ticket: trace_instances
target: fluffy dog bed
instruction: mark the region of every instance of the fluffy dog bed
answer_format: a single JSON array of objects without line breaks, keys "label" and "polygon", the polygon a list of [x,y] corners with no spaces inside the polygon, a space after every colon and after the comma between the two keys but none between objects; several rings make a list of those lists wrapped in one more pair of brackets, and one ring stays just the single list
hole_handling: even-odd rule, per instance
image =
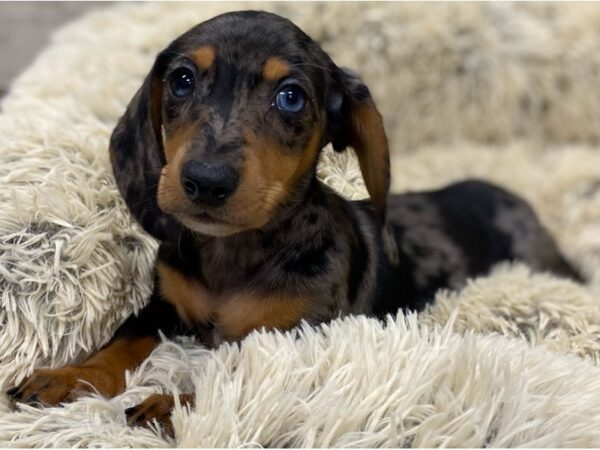
[{"label": "fluffy dog bed", "polygon": [[[132,220],[117,192],[109,167],[107,143],[112,128],[147,71],[157,50],[192,25],[226,10],[260,8],[287,15],[324,46],[338,63],[357,69],[367,81],[386,120],[393,156],[394,191],[434,188],[469,176],[492,180],[527,198],[558,240],[566,256],[589,278],[585,286],[533,272],[520,265],[499,265],[491,275],[471,281],[461,292],[439,292],[434,306],[418,315],[390,317],[386,325],[364,317],[348,317],[317,329],[305,326],[288,333],[254,332],[239,345],[226,345],[212,352],[190,341],[164,342],[141,368],[128,376],[127,392],[109,401],[93,395],[61,408],[11,410],[0,394],[0,446],[336,446],[600,446],[600,151],[600,105],[594,95],[600,63],[598,52],[600,9],[599,5],[527,4],[221,4],[169,4],[121,5],[91,14],[56,34],[52,44],[16,82],[0,109],[0,388],[19,381],[37,365],[62,365],[101,346],[128,314],[142,306],[151,289],[151,268],[157,245]],[[153,392],[192,389],[197,391],[197,406],[191,411],[175,410],[176,442],[166,441],[151,430],[127,428],[123,411]],[[338,157],[326,150],[320,169],[321,178],[351,199],[366,195],[355,161],[350,153]]]}]

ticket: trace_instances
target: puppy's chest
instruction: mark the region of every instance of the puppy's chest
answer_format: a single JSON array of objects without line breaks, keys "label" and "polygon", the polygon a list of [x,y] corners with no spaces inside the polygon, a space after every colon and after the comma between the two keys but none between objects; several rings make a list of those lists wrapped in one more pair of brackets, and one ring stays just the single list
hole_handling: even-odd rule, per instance
[{"label": "puppy's chest", "polygon": [[299,296],[287,295],[283,293],[271,293],[267,294],[255,292],[249,289],[219,294],[212,292],[198,280],[187,277],[166,264],[158,263],[157,267],[160,293],[163,298],[175,307],[180,318],[190,327],[210,325],[214,327],[217,334],[216,340],[239,340],[252,331],[264,327],[268,329],[288,329],[296,326],[309,310],[308,300]]}]

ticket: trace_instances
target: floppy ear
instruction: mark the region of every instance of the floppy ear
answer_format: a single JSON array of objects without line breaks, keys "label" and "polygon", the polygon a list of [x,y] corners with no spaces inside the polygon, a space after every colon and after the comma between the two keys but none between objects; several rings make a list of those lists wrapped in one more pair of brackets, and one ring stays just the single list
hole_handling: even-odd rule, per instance
[{"label": "floppy ear", "polygon": [[342,151],[349,145],[355,150],[366,186],[374,205],[382,220],[385,216],[386,204],[390,181],[390,169],[388,144],[381,116],[375,105],[368,89],[358,75],[346,69],[341,69],[336,67],[334,71],[334,87],[328,99],[328,131],[333,147],[337,151]]},{"label": "floppy ear", "polygon": [[129,104],[125,113],[118,123],[112,134],[110,141],[110,153],[113,170],[119,190],[134,217],[148,233],[160,240],[175,240],[182,229],[175,219],[165,213],[158,207],[157,194],[161,168],[165,164],[161,133],[162,121],[161,105],[162,101],[162,78],[166,69],[168,54],[162,52],[157,58],[151,71]]}]

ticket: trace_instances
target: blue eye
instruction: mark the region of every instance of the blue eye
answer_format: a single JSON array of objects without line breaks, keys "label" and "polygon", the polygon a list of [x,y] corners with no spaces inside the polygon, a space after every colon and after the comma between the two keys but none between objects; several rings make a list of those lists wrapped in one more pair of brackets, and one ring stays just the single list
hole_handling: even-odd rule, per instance
[{"label": "blue eye", "polygon": [[303,90],[297,86],[287,86],[278,92],[275,103],[278,109],[285,112],[296,113],[302,110],[306,102],[306,96]]},{"label": "blue eye", "polygon": [[169,78],[169,82],[171,93],[176,97],[185,97],[190,95],[194,91],[195,87],[195,82],[194,77],[192,71],[186,68],[179,68],[172,73]]}]

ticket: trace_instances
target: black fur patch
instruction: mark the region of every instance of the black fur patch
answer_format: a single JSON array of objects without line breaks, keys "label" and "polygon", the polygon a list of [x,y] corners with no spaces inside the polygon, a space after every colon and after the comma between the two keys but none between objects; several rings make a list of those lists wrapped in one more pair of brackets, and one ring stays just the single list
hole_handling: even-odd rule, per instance
[{"label": "black fur patch", "polygon": [[[180,319],[174,306],[161,299],[155,287],[155,294],[154,292],[148,304],[136,315],[131,315],[119,328],[116,332],[114,338],[125,337],[137,337],[154,336],[159,337],[159,331],[163,333],[168,337],[180,335],[185,335],[189,330]],[[155,276],[155,286],[159,283]]]},{"label": "black fur patch", "polygon": [[307,246],[300,251],[291,253],[282,265],[282,270],[288,274],[292,273],[308,277],[312,277],[324,274],[327,270],[327,258],[329,250],[332,249],[333,241],[330,237],[323,237],[321,244],[313,247]]}]

